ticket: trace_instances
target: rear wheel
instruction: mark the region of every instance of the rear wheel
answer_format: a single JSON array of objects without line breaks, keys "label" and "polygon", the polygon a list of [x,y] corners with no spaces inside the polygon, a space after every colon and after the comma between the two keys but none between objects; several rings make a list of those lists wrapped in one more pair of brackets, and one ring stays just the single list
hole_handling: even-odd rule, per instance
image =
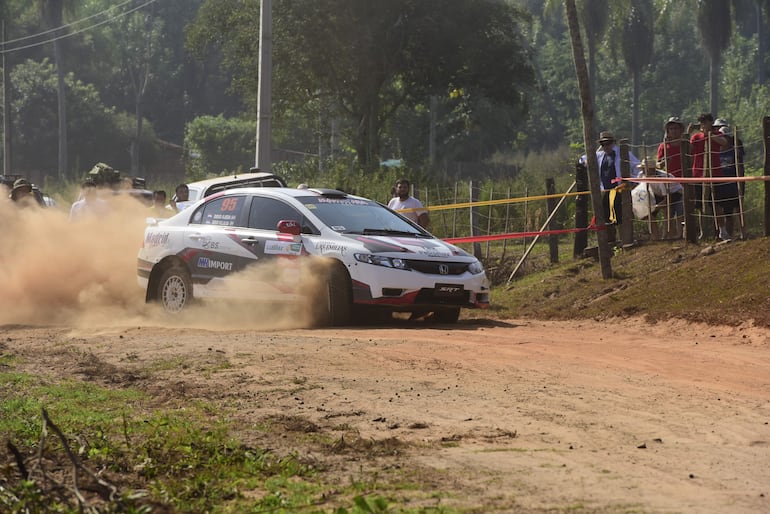
[{"label": "rear wheel", "polygon": [[187,271],[183,268],[178,266],[174,266],[163,273],[158,283],[156,298],[159,300],[165,310],[170,313],[177,313],[181,311],[191,303],[193,299],[191,280]]},{"label": "rear wheel", "polygon": [[316,320],[319,325],[324,326],[340,326],[350,324],[352,305],[352,292],[347,273],[343,266],[340,264],[333,263],[325,269],[326,273],[326,278],[324,286],[319,289],[320,296],[316,304],[317,310]]},{"label": "rear wheel", "polygon": [[449,324],[457,323],[460,315],[460,307],[451,307],[449,308],[444,308],[434,311],[433,315],[435,320],[441,323],[451,323]]}]

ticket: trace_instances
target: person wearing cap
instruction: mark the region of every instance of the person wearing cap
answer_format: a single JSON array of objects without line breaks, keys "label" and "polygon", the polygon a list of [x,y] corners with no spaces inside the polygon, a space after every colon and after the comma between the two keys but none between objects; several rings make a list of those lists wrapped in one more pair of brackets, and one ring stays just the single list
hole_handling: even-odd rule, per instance
[{"label": "person wearing cap", "polygon": [[672,175],[676,177],[682,177],[681,142],[684,140],[682,136],[685,128],[679,117],[673,116],[667,119],[664,125],[664,140],[659,145],[657,151],[657,161],[658,167],[665,170]]},{"label": "person wearing cap", "polygon": [[[622,223],[622,196],[618,194],[618,187],[621,183],[618,179],[622,178],[620,151],[613,133],[609,131],[602,131],[598,141],[599,147],[596,152],[599,169],[600,189],[602,196],[602,204],[605,222],[608,226],[608,242],[616,241],[615,225]],[[629,151],[630,170],[632,176],[637,176],[639,172],[638,168],[639,160]],[[580,162],[586,163],[584,155]]]},{"label": "person wearing cap", "polygon": [[32,183],[23,178],[19,178],[14,182],[11,193],[9,194],[9,198],[18,205],[24,207],[32,205],[37,205],[37,201],[34,195]]},{"label": "person wearing cap", "polygon": [[[690,137],[690,150],[693,158],[692,169],[692,177],[697,178],[723,177],[720,157],[722,149],[727,146],[727,140],[714,126],[714,116],[710,113],[703,113],[698,117],[699,129]],[[703,214],[704,209],[703,200],[711,201],[711,194],[706,194],[711,188],[698,185],[695,188],[695,208]],[[723,240],[731,239],[725,228],[725,218],[720,211],[720,206],[716,204],[716,219],[719,232],[718,237]],[[714,187],[715,201],[717,192]]]},{"label": "person wearing cap", "polygon": [[[713,128],[726,138],[726,144],[720,151],[720,163],[723,176],[728,177],[744,176],[744,148],[741,140],[730,133],[730,127],[726,120],[719,118],[714,121]],[[739,195],[744,194],[742,189],[736,181],[714,184],[715,199],[725,218],[724,229],[724,234],[728,239],[732,238],[734,227],[734,215],[740,212],[740,207]]]},{"label": "person wearing cap", "polygon": [[[682,235],[683,199],[683,186],[677,182],[654,182],[646,183],[642,182],[635,186],[631,193],[634,209],[634,214],[640,219],[644,220],[651,216],[652,222],[650,226],[652,239],[660,239],[660,233],[657,220],[657,213],[664,212],[665,232],[665,238],[681,239]],[[657,168],[656,163],[652,158],[644,158],[638,166],[640,176],[648,177],[675,178],[672,174]]]}]

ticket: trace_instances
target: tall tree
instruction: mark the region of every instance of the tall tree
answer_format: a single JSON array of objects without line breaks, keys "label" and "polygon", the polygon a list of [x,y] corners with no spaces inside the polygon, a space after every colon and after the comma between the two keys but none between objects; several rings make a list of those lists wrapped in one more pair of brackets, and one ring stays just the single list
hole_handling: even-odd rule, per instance
[{"label": "tall tree", "polygon": [[[593,211],[600,229],[604,227],[606,222],[603,218],[602,202],[599,181],[598,164],[596,154],[593,150],[596,133],[593,126],[594,110],[580,33],[577,11],[574,0],[564,0],[573,54],[573,59],[579,87],[583,125],[583,135],[585,146]],[[607,230],[600,230],[597,234],[601,269],[603,278],[608,279],[612,276]]]},{"label": "tall tree", "polygon": [[134,136],[130,149],[132,174],[136,175],[140,173],[140,152],[142,137],[144,114],[143,110],[145,95],[153,73],[158,68],[158,61],[162,52],[160,40],[163,28],[163,24],[161,20],[154,16],[154,10],[152,6],[144,12],[137,12],[125,17],[120,24],[117,32],[119,45],[118,50],[124,70],[128,76],[134,104],[133,108],[136,121]]},{"label": "tall tree", "polygon": [[64,63],[62,38],[66,31],[63,27],[64,10],[72,10],[75,4],[74,0],[39,0],[42,17],[53,32],[54,61],[57,73],[58,124],[59,139],[58,144],[58,156],[57,163],[59,179],[67,178],[68,172],[68,141],[66,95]]},{"label": "tall tree", "polygon": [[[274,32],[275,96],[298,106],[320,97],[334,100],[351,122],[349,136],[363,168],[376,167],[379,161],[382,130],[401,106],[427,101],[430,94],[447,95],[449,91],[460,91],[515,106],[523,105],[522,89],[531,85],[533,76],[524,41],[518,28],[525,18],[523,12],[505,2],[462,0],[331,0],[322,3],[309,0],[280,0],[274,3]],[[241,71],[240,76],[250,78],[251,86],[244,93],[254,99],[255,81],[254,16],[245,14],[244,3],[250,3],[249,10],[256,9],[257,1],[209,0],[201,10],[201,15],[191,33],[192,41],[199,50],[210,44],[220,44],[228,60]],[[231,41],[222,41],[220,33],[228,33]],[[233,24],[251,18],[247,25]],[[280,103],[274,111],[279,115]]]},{"label": "tall tree", "polygon": [[576,4],[579,10],[580,20],[586,34],[586,43],[588,55],[588,68],[591,91],[595,93],[597,85],[597,67],[596,63],[597,47],[599,43],[605,35],[609,25],[610,15],[610,3],[605,0],[582,0]]},{"label": "tall tree", "polygon": [[622,20],[622,33],[621,48],[625,64],[632,76],[633,86],[632,133],[631,137],[633,145],[639,145],[641,141],[640,130],[640,109],[641,83],[642,73],[645,68],[652,61],[654,36],[653,25],[653,7],[652,0],[631,0]]},{"label": "tall tree", "polygon": [[718,112],[719,102],[719,77],[723,51],[729,46],[732,31],[731,26],[730,4],[724,0],[697,0],[697,22],[702,44],[709,58],[710,106],[710,111],[716,116]]},{"label": "tall tree", "polygon": [[[578,22],[585,36],[588,61],[588,76],[591,96],[594,101],[598,82],[598,72],[597,57],[600,43],[604,38],[610,26],[612,8],[616,4],[602,0],[579,0],[574,3],[578,14]],[[545,13],[552,13],[556,11],[556,6],[560,4],[559,0],[546,0]],[[594,109],[594,124],[596,124],[597,111]]]}]

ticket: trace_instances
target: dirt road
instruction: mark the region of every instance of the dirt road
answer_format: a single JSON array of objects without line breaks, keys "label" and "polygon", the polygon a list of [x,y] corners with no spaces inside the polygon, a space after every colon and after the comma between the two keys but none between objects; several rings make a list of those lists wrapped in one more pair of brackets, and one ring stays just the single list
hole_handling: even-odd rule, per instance
[{"label": "dirt road", "polygon": [[[221,330],[144,327],[54,328],[4,325],[0,332],[4,352],[24,355],[28,363],[44,373],[79,375],[116,384],[122,375],[158,362],[179,362],[154,375],[156,395],[225,399],[238,407],[244,421],[242,436],[260,439],[252,425],[263,419],[302,421],[334,438],[351,441],[351,432],[374,445],[399,445],[398,457],[377,456],[367,465],[417,471],[426,487],[453,494],[440,503],[481,512],[581,508],[588,512],[770,512],[770,332],[751,327],[714,327],[674,322],[652,325],[637,320],[602,323],[591,321],[565,322],[466,320],[454,327],[396,320],[388,327],[313,330],[295,329]],[[341,480],[361,462],[338,467]]]}]

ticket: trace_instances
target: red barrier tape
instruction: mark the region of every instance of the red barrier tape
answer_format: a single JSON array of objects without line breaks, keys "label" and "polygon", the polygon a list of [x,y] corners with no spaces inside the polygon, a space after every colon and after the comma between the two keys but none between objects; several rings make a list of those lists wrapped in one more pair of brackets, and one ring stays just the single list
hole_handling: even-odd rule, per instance
[{"label": "red barrier tape", "polygon": [[586,228],[565,229],[545,231],[524,232],[491,235],[485,236],[475,236],[451,238],[446,238],[442,240],[452,244],[463,243],[471,243],[493,241],[500,240],[533,237],[547,235],[556,235],[573,233],[590,230],[594,231],[603,230],[592,224]]}]

